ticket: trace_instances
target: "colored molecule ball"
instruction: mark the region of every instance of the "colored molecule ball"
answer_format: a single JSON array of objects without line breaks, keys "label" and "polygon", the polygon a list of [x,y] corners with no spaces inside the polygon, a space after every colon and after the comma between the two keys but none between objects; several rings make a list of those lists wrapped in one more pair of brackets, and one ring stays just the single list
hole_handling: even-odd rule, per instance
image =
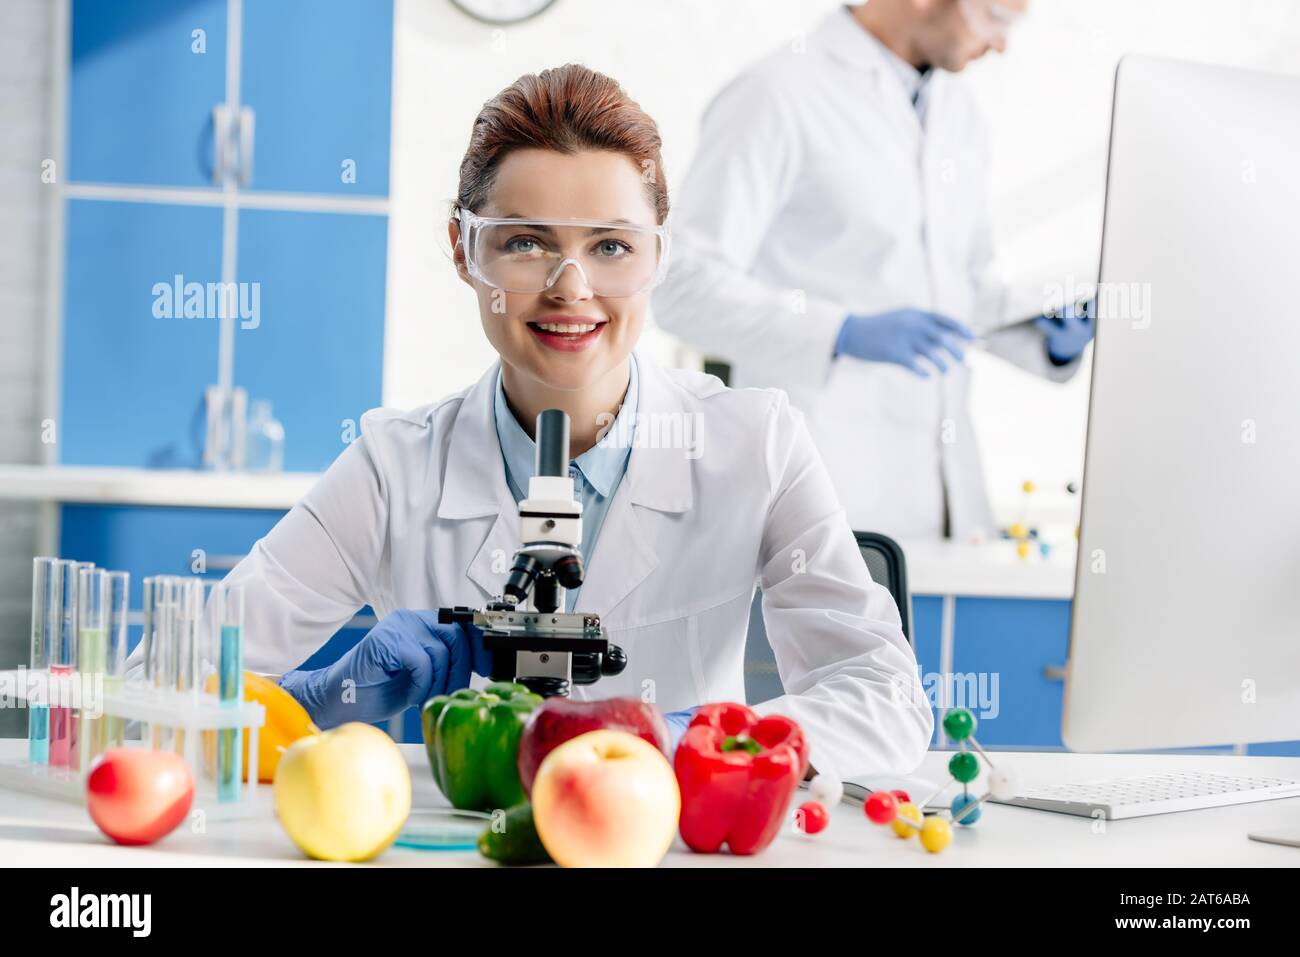
[{"label": "colored molecule ball", "polygon": [[974,781],[979,773],[979,765],[975,755],[967,751],[959,751],[953,755],[948,764],[949,771],[953,778],[964,784]]},{"label": "colored molecule ball", "polygon": [[947,820],[937,816],[929,816],[925,820],[920,833],[920,842],[928,852],[937,853],[946,848],[952,840],[952,830]]},{"label": "colored molecule ball", "polygon": [[955,741],[965,741],[974,733],[976,726],[976,721],[973,715],[969,710],[961,708],[948,711],[943,718],[943,728],[946,736]]},{"label": "colored molecule ball", "polygon": [[1022,488],[1025,493],[1033,493],[1035,490],[1035,484],[1031,481],[1027,480],[1022,483]]},{"label": "colored molecule ball", "polygon": [[891,792],[897,799],[901,803],[906,803],[911,801],[911,798],[906,790],[896,789]]},{"label": "colored molecule ball", "polygon": [[1017,556],[1023,559],[1028,557],[1031,550],[1027,541],[1020,541],[1016,547]]},{"label": "colored molecule ball", "polygon": [[[898,805],[897,816],[891,824],[895,834],[902,838],[910,838],[920,826],[922,822],[922,815],[920,811],[914,804],[909,802]],[[913,822],[909,827],[907,821]]]},{"label": "colored molecule ball", "polygon": [[836,776],[826,773],[819,773],[811,782],[809,786],[809,792],[813,799],[829,808],[838,805],[842,800],[844,791],[842,782]]},{"label": "colored molecule ball", "polygon": [[[953,820],[957,824],[964,826],[972,825],[978,821],[982,814],[982,808],[978,807],[979,799],[970,793],[964,793],[953,796],[950,808]],[[966,808],[972,805],[976,806],[971,810],[963,814]]]},{"label": "colored molecule ball", "polygon": [[1028,537],[1028,530],[1024,524],[1018,522],[1011,525],[1008,530],[1009,536],[1014,539],[1023,539]]},{"label": "colored molecule ball", "polygon": [[899,800],[893,793],[885,791],[875,791],[869,795],[864,803],[864,812],[868,819],[877,824],[889,824],[894,820],[898,812]]},{"label": "colored molecule ball", "polygon": [[829,814],[825,806],[816,801],[810,801],[800,805],[796,813],[796,828],[807,834],[812,835],[819,833],[825,829],[829,822]]}]

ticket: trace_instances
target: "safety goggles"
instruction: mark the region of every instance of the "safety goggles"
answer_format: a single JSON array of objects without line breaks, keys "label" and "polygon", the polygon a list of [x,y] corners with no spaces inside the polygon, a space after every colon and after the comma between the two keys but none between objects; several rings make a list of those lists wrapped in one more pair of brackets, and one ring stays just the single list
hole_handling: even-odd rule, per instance
[{"label": "safety goggles", "polygon": [[462,209],[457,210],[466,263],[470,275],[488,285],[511,293],[538,294],[552,287],[569,266],[575,268],[595,295],[606,298],[626,298],[649,290],[660,282],[667,270],[669,234],[666,226],[645,226],[617,222],[559,219],[490,218]]},{"label": "safety goggles", "polygon": [[1012,28],[1022,17],[1024,13],[1012,9],[994,0],[959,0],[959,7],[968,26],[980,39],[988,43],[1004,41]]}]

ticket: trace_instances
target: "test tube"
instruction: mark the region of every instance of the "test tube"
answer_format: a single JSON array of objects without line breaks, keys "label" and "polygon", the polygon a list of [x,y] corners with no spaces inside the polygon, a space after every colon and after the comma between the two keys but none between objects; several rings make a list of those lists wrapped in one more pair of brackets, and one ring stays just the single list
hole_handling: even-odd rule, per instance
[{"label": "test tube", "polygon": [[[219,638],[216,653],[218,672],[218,694],[223,707],[238,707],[243,699],[243,673],[242,636],[244,616],[244,594],[242,586],[220,583],[213,591],[213,612]],[[217,788],[219,801],[238,800],[243,771],[242,766],[243,746],[241,729],[230,728],[219,730],[217,756]]]},{"label": "test tube", "polygon": [[[129,592],[130,577],[128,572],[115,571],[108,573],[107,592],[107,632],[105,648],[106,656],[103,689],[105,695],[117,695],[124,687],[128,646]],[[102,739],[104,748],[119,747],[125,743],[125,720],[119,717],[105,716]]]},{"label": "test tube", "polygon": [[49,746],[48,753],[49,764],[54,767],[65,768],[73,766],[74,716],[69,703],[69,680],[76,667],[77,637],[77,562],[61,560],[54,566],[51,583],[50,622],[52,628],[50,656]]},{"label": "test tube", "polygon": [[[203,580],[196,578],[183,578],[176,581],[175,626],[175,656],[176,690],[185,693],[197,702],[201,687],[201,658],[200,629],[203,607]],[[175,752],[184,756],[191,757],[186,749],[192,742],[187,741],[183,730],[178,728],[175,734]]]},{"label": "test tube", "polygon": [[[145,687],[153,687],[154,647],[154,591],[155,579],[152,575],[142,578],[142,632],[140,641],[142,649],[142,676]],[[152,732],[149,723],[140,722],[141,740],[146,743],[151,741]]]},{"label": "test tube", "polygon": [[[159,576],[153,581],[152,663],[150,667],[154,689],[161,696],[170,695],[176,687],[175,658],[175,635],[174,628],[176,593],[176,580],[169,576]],[[173,742],[173,728],[153,723],[150,728],[152,745],[154,749],[170,750]]]},{"label": "test tube", "polygon": [[35,693],[28,698],[29,738],[28,760],[33,765],[46,765],[49,760],[49,707],[43,689],[48,682],[53,630],[51,626],[51,592],[58,560],[51,557],[36,557],[33,561],[33,579],[30,664],[29,688]]},{"label": "test tube", "polygon": [[94,568],[78,568],[78,637],[77,660],[83,703],[78,732],[78,760],[80,768],[87,769],[103,749],[103,735],[102,694],[107,658],[106,648],[108,627],[108,572]]}]

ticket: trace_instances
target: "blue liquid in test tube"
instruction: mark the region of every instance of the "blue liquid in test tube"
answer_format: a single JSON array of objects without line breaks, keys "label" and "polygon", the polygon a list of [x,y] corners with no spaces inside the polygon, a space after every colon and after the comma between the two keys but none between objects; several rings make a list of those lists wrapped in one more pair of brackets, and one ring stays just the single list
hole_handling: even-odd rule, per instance
[{"label": "blue liquid in test tube", "polygon": [[30,661],[31,679],[34,683],[28,686],[37,692],[36,700],[28,700],[28,713],[29,763],[46,766],[49,760],[49,707],[41,690],[48,677],[52,636],[50,619],[57,559],[49,557],[36,557],[33,561],[33,586]]},{"label": "blue liquid in test tube", "polygon": [[[218,654],[219,684],[219,697],[223,706],[238,707],[243,699],[242,633],[244,612],[243,591],[241,586],[227,586],[223,584],[218,586],[215,597],[220,646]],[[218,734],[217,779],[218,801],[237,801],[243,775],[243,731],[239,729],[221,729]],[[250,764],[257,756],[250,756]]]}]

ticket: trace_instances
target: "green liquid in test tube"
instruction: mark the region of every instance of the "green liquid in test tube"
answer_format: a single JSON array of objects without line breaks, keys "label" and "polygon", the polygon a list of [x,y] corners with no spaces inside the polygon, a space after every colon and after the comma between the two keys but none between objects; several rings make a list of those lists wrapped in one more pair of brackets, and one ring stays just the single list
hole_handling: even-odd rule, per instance
[{"label": "green liquid in test tube", "polygon": [[79,619],[78,670],[80,674],[80,689],[83,696],[80,726],[78,730],[79,767],[86,771],[103,749],[104,718],[102,712],[102,694],[107,661],[108,573],[102,569],[84,568],[79,571],[79,590],[78,609]]},{"label": "green liquid in test tube", "polygon": [[[220,645],[218,653],[219,697],[223,706],[238,707],[243,699],[243,676],[242,637],[244,610],[243,591],[241,586],[228,586],[218,585],[214,596],[219,626]],[[220,729],[218,736],[217,771],[218,801],[237,801],[243,775],[242,762],[243,754],[242,729]]]}]

